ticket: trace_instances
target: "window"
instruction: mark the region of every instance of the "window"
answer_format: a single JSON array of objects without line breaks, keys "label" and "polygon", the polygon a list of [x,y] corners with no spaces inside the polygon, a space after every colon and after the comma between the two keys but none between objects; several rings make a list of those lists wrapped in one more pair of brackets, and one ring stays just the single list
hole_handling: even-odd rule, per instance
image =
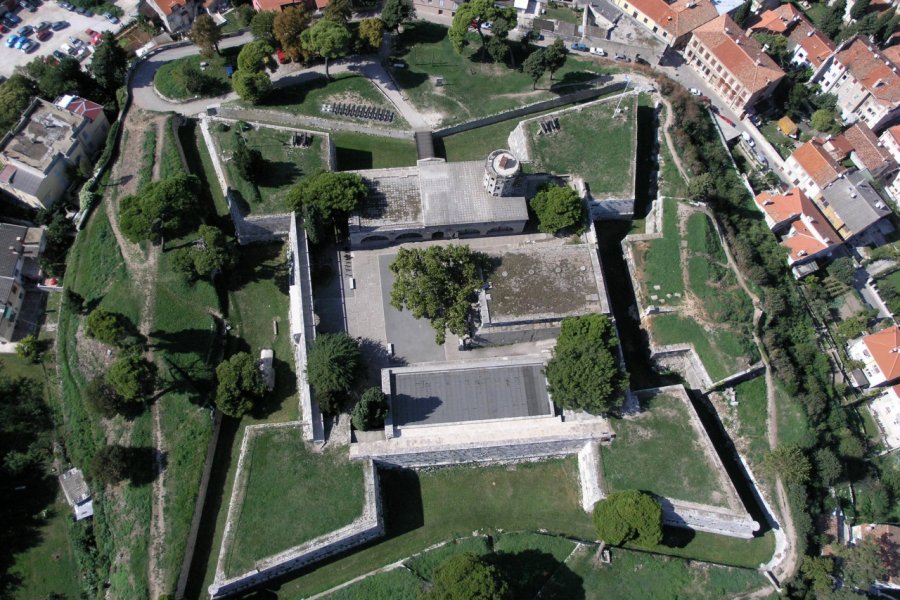
[{"label": "window", "polygon": [[439,15],[442,15],[443,14],[443,10],[439,9],[438,12]]}]

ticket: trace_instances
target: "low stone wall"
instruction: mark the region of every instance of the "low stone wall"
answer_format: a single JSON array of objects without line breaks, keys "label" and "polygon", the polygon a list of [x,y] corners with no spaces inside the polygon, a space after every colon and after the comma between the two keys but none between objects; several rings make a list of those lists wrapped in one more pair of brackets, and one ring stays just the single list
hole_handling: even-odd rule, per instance
[{"label": "low stone wall", "polygon": [[412,139],[414,134],[412,130],[406,129],[395,129],[376,127],[354,122],[348,122],[296,114],[287,114],[283,112],[256,108],[250,109],[243,109],[225,106],[221,106],[217,108],[218,114],[229,119],[262,122],[269,126],[276,123],[288,126],[298,124],[320,130],[324,132],[333,131],[344,131],[376,136],[400,139]]},{"label": "low stone wall", "polygon": [[[272,556],[259,560],[254,569],[238,576],[226,579],[223,570],[223,558],[226,549],[231,542],[233,512],[235,508],[235,495],[233,495],[218,563],[214,582],[208,589],[211,599],[223,598],[244,591],[270,580],[335,555],[382,536],[384,532],[380,484],[377,470],[373,462],[369,460],[364,469],[364,503],[363,514],[349,525]],[[239,485],[243,461],[239,459],[238,472],[235,481],[235,486]],[[244,455],[244,446],[250,437],[249,431],[242,446],[241,459]]]}]

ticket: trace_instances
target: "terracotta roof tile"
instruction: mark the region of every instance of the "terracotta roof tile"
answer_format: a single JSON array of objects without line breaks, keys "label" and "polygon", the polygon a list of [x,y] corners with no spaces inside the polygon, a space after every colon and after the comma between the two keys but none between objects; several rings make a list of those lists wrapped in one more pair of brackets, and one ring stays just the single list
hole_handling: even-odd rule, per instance
[{"label": "terracotta roof tile", "polygon": [[791,228],[791,233],[783,239],[782,243],[789,251],[790,262],[806,259],[827,250],[840,242],[840,238],[824,217],[816,210],[817,216],[811,217],[804,215],[799,219],[793,222]]},{"label": "terracotta roof tile", "polygon": [[803,17],[792,30],[788,37],[790,44],[801,47],[806,51],[808,59],[813,66],[817,68],[822,65],[827,58],[835,51],[836,45]]},{"label": "terracotta roof tile", "polygon": [[869,352],[888,382],[892,381],[900,377],[900,327],[895,325],[876,333],[865,337],[863,341]]},{"label": "terracotta roof tile", "polygon": [[151,0],[166,16],[170,16],[173,12],[176,6],[185,6],[187,0]]},{"label": "terracotta roof tile", "polygon": [[783,77],[784,73],[780,68],[763,50],[761,45],[751,37],[746,36],[744,31],[727,15],[723,15],[695,29],[693,34],[751,94],[763,89],[770,83]]},{"label": "terracotta roof tile", "polygon": [[92,121],[103,113],[103,106],[89,100],[75,96],[72,96],[64,108],[70,112],[77,115],[83,116],[90,121]]},{"label": "terracotta roof tile", "polygon": [[900,102],[900,75],[895,71],[896,67],[883,53],[873,46],[869,46],[861,37],[857,37],[843,50],[837,54],[836,59],[878,100],[885,104],[893,105]]},{"label": "terracotta roof tile", "polygon": [[864,122],[858,122],[844,131],[841,135],[853,149],[861,161],[868,170],[873,171],[883,166],[885,163],[893,160],[889,152],[885,148],[881,146],[878,139],[869,127]]},{"label": "terracotta roof tile", "polygon": [[900,125],[894,125],[886,131],[893,137],[894,141],[900,144]]},{"label": "terracotta roof tile", "polygon": [[784,194],[777,194],[770,191],[765,191],[756,196],[755,200],[759,208],[765,212],[776,224],[792,219],[797,218],[801,213],[803,200],[809,201],[803,192],[798,188],[794,188]]},{"label": "terracotta roof tile", "polygon": [[677,0],[671,4],[661,0],[628,0],[630,5],[646,15],[660,27],[668,32],[674,39],[689,33],[698,27],[717,17],[718,13],[715,7],[710,0]]},{"label": "terracotta roof tile", "polygon": [[782,4],[778,8],[766,11],[761,14],[757,21],[747,28],[752,32],[765,31],[775,34],[783,33],[790,29],[791,23],[794,19],[803,19],[802,13],[791,4]]},{"label": "terracotta roof tile", "polygon": [[819,187],[823,188],[836,179],[846,168],[838,164],[824,148],[821,140],[813,139],[799,147],[791,156]]}]

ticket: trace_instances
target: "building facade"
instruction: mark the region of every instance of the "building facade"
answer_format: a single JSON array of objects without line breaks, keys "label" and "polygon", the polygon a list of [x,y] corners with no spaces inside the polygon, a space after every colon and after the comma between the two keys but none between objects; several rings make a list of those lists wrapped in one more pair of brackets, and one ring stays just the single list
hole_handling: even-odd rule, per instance
[{"label": "building facade", "polygon": [[38,259],[45,246],[45,238],[43,230],[39,228],[31,228],[4,223],[0,223],[0,283],[0,341],[7,342],[13,341],[13,336],[25,295],[26,261]]},{"label": "building facade", "polygon": [[798,187],[810,198],[816,199],[825,187],[840,176],[847,169],[836,161],[824,146],[824,140],[814,139],[805,143],[795,150],[785,163],[785,172],[791,184]]}]

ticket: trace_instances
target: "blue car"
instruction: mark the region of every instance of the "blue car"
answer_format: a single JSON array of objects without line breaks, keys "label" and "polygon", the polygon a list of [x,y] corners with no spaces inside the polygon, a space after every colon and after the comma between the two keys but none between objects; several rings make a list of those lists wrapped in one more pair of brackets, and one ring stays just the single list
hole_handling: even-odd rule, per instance
[{"label": "blue car", "polygon": [[21,49],[29,40],[25,37],[19,37],[19,38],[16,42],[14,47],[17,49]]},{"label": "blue car", "polygon": [[19,41],[20,37],[16,35],[12,35],[7,38],[6,42],[6,46],[8,47],[12,47]]},{"label": "blue car", "polygon": [[589,48],[585,45],[579,42],[574,42],[571,46],[572,50],[587,52],[589,51]]}]

